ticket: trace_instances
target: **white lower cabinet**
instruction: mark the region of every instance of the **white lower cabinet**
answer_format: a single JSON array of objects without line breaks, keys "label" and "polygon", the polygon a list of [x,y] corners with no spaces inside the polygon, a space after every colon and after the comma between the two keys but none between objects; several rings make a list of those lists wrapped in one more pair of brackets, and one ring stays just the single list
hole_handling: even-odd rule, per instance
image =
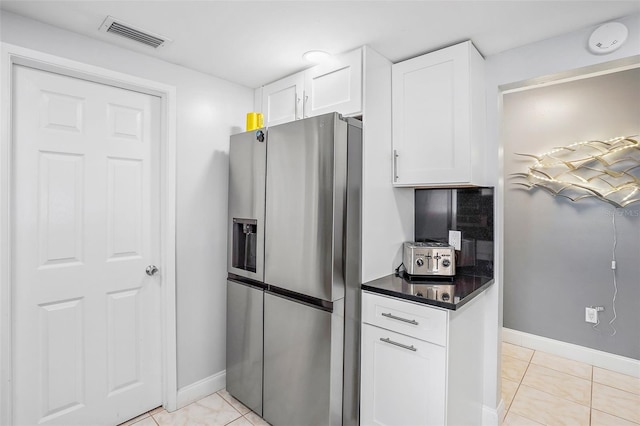
[{"label": "white lower cabinet", "polygon": [[361,384],[361,404],[360,417],[362,426],[375,425],[396,426],[451,425],[482,425],[483,397],[483,370],[484,294],[477,295],[474,299],[455,311],[363,291],[362,299]]},{"label": "white lower cabinet", "polygon": [[362,328],[362,366],[361,425],[444,425],[445,383],[445,348],[365,323]]}]

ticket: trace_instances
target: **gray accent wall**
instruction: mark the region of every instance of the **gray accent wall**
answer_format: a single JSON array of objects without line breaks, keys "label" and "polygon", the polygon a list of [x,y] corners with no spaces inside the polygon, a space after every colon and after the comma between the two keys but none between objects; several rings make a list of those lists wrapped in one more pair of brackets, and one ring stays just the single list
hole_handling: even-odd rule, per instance
[{"label": "gray accent wall", "polygon": [[[579,141],[640,134],[640,68],[609,74],[506,94],[503,99],[504,183],[504,278],[503,321],[504,327],[587,347],[635,359],[640,359],[640,222],[640,202],[619,209],[595,198],[575,202],[554,196],[541,189],[529,191],[518,188],[510,174],[525,172],[532,161],[514,153],[538,154]],[[616,333],[609,323],[613,318],[614,281],[611,266],[614,238],[614,217],[616,229],[617,247],[615,251],[617,291],[615,306],[617,317],[613,323]],[[585,321],[585,306],[604,306],[605,311],[600,313],[600,324],[594,327]]]}]

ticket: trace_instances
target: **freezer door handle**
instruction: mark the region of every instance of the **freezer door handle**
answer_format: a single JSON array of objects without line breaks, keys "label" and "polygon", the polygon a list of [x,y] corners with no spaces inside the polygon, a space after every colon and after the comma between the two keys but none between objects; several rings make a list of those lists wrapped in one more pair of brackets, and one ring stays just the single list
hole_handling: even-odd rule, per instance
[{"label": "freezer door handle", "polygon": [[411,320],[396,316],[390,313],[382,313],[381,315],[388,318],[401,321],[404,322],[414,325],[418,325],[419,323],[415,320]]},{"label": "freezer door handle", "polygon": [[380,338],[381,341],[387,343],[400,347],[404,349],[410,350],[414,352],[418,350],[412,345],[410,346],[395,342],[388,338]]}]

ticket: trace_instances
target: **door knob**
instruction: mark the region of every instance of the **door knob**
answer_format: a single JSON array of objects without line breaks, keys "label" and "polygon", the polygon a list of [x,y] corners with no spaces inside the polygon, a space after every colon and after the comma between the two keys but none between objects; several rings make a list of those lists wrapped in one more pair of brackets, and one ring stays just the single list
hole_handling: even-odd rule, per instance
[{"label": "door knob", "polygon": [[158,271],[158,268],[154,265],[149,265],[146,269],[146,271],[145,271],[147,275],[151,276],[155,275]]}]

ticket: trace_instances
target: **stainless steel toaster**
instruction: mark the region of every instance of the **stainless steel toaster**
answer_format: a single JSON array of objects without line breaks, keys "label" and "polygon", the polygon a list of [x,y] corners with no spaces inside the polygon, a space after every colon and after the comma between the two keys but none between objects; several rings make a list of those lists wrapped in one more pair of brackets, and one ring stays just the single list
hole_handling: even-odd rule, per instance
[{"label": "stainless steel toaster", "polygon": [[407,274],[414,276],[435,276],[446,277],[455,275],[455,248],[445,243],[435,242],[405,242],[403,248],[403,261],[405,268]]}]

